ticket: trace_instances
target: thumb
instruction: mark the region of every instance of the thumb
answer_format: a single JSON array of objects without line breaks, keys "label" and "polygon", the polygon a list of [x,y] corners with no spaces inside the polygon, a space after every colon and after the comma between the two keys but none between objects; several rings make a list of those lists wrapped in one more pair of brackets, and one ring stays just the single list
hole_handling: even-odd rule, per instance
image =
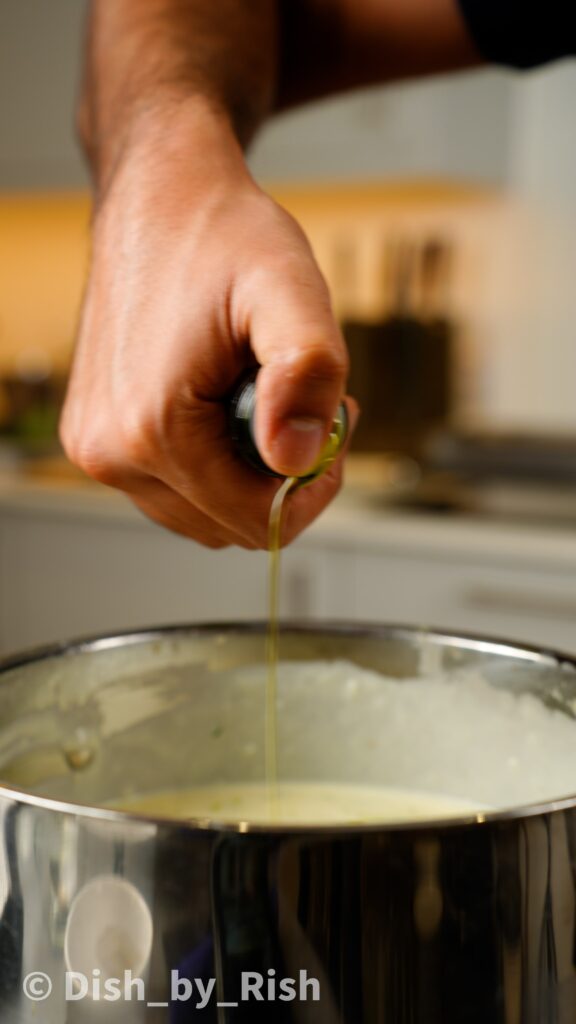
[{"label": "thumb", "polygon": [[332,313],[328,291],[322,275],[313,260],[304,256],[296,272],[282,273],[278,271],[265,281],[250,319],[251,346],[262,368],[258,376],[256,400],[255,439],[261,456],[270,468],[285,476],[303,476],[315,466],[326,443],[340,401],[344,393],[348,369],[348,357],[345,343]]}]

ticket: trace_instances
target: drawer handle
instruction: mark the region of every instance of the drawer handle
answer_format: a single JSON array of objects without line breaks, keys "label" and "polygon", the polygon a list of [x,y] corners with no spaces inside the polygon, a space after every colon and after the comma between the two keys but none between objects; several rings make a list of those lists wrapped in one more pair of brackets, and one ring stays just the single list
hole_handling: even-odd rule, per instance
[{"label": "drawer handle", "polygon": [[511,614],[522,613],[557,619],[568,619],[576,626],[576,597],[553,596],[547,597],[541,594],[531,594],[512,590],[508,591],[487,586],[478,586],[469,589],[466,593],[465,600],[467,606],[475,609],[496,611]]}]

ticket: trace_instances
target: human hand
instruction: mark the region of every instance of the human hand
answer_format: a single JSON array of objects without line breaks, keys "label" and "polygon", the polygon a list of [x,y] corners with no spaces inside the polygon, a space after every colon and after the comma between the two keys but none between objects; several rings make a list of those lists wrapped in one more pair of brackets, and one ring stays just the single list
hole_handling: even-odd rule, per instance
[{"label": "human hand", "polygon": [[[194,126],[171,123],[169,133],[150,134],[127,147],[111,175],[95,216],[92,261],[77,348],[61,425],[62,442],[71,460],[95,479],[126,492],[151,520],[213,548],[234,544],[249,548],[267,548],[267,517],[278,483],[246,466],[232,446],[227,425],[227,401],[243,372],[260,363],[257,391],[256,440],[265,463],[283,475],[304,475],[312,466],[324,444],[346,382],[347,352],[331,311],[328,292],[304,235],[294,220],[259,189],[248,174],[241,151],[227,126],[203,117]],[[333,498],[341,482],[342,456],[319,481],[293,494],[288,503],[283,544],[297,536]],[[355,404],[347,400],[352,425],[357,415]]]}]

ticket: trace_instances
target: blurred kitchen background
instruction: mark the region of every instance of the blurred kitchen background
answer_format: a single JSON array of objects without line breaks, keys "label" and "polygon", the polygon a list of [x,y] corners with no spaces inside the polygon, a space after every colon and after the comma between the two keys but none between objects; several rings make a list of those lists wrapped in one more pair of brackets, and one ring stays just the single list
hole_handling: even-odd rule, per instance
[{"label": "blurred kitchen background", "polygon": [[[303,223],[329,283],[353,358],[350,388],[364,407],[342,497],[284,558],[283,597],[285,615],[391,620],[498,635],[576,651],[576,118],[576,60],[525,75],[489,70],[364,91],[279,117],[264,130],[249,157],[255,175]],[[56,444],[56,423],[70,361],[89,248],[90,184],[72,132],[85,6],[81,0],[0,0],[0,652],[74,635],[172,621],[265,617],[265,556],[236,551],[211,553],[149,525],[121,496],[87,481],[66,464]]]}]

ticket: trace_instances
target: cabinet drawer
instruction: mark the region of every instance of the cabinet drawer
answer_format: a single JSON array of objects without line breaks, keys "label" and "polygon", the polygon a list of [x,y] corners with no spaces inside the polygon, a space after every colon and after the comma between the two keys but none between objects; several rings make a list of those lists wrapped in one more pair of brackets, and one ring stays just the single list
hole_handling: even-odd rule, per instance
[{"label": "cabinet drawer", "polygon": [[503,567],[497,563],[489,564],[428,558],[414,558],[375,553],[349,552],[347,616],[357,619],[404,622],[423,626],[490,634],[541,646],[556,646],[567,651],[576,651],[576,573],[542,572]]}]

